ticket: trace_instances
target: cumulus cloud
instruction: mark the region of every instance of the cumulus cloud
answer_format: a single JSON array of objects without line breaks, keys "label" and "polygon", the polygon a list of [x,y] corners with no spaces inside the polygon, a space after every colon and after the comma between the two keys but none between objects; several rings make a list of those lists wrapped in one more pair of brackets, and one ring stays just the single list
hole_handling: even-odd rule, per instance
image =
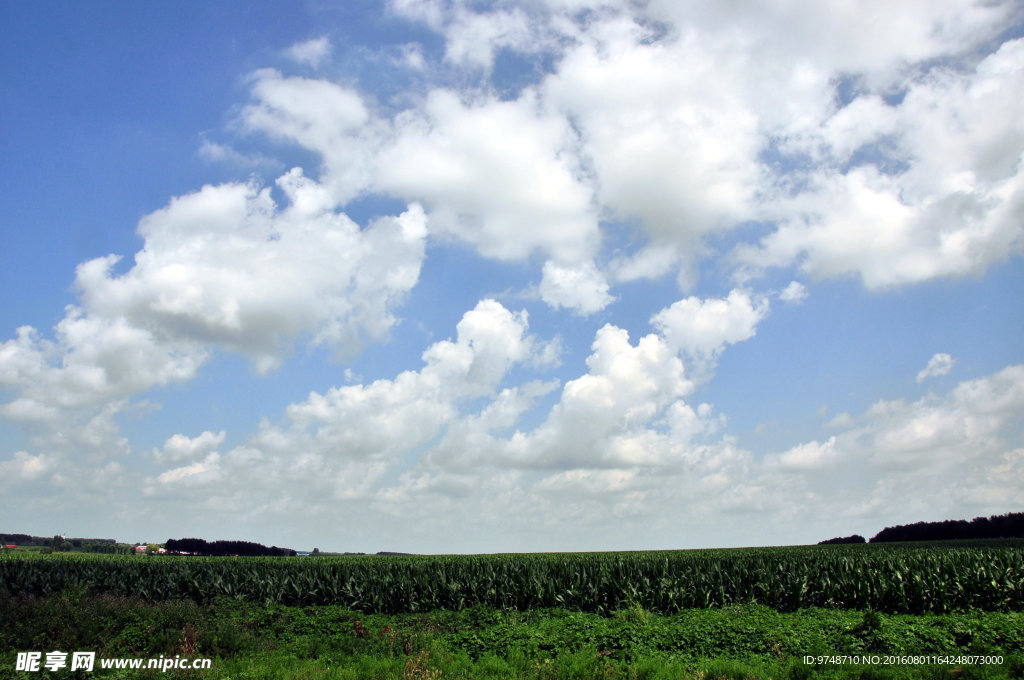
[{"label": "cumulus cloud", "polygon": [[587,262],[600,242],[596,211],[591,204],[592,190],[583,180],[572,146],[577,142],[566,118],[545,111],[536,97],[528,94],[509,102],[486,97],[468,102],[453,91],[437,89],[428,93],[420,106],[402,112],[389,121],[374,117],[357,91],[326,81],[282,76],[277,71],[265,70],[252,75],[254,102],[241,113],[243,127],[296,143],[321,155],[323,162],[320,181],[334,201],[342,205],[371,189],[422,203],[429,212],[433,234],[467,241],[484,256],[506,260],[524,259],[538,250],[566,264]]},{"label": "cumulus cloud", "polygon": [[928,396],[909,405],[901,401],[881,401],[872,406],[866,416],[874,423],[872,463],[880,466],[902,469],[926,461],[939,467],[974,457],[999,446],[1003,427],[1019,415],[1024,407],[1024,366],[1011,366],[989,377],[967,381],[956,386],[943,401]]},{"label": "cumulus cloud", "polygon": [[843,411],[835,416],[826,423],[826,427],[841,428],[847,428],[853,425],[853,419],[851,415]]},{"label": "cumulus cloud", "polygon": [[[661,243],[656,245],[650,245],[628,255],[616,257],[609,265],[617,282],[627,282],[642,279],[657,279],[672,271],[676,266],[681,264],[684,257],[676,247],[670,244]],[[687,281],[689,272],[682,270],[680,274],[681,281],[686,288],[692,286],[692,281]]]},{"label": "cumulus cloud", "polygon": [[89,315],[79,307],[71,306],[55,330],[55,340],[48,340],[29,327],[19,328],[17,338],[0,345],[0,385],[18,394],[12,401],[0,406],[0,413],[15,420],[56,422],[68,411],[96,408],[109,401],[140,392],[153,386],[191,379],[208,354],[200,346],[186,339],[163,339],[151,330],[133,325],[126,318]]},{"label": "cumulus cloud", "polygon": [[[918,507],[922,511],[961,504],[987,512],[1004,511],[1001,499],[1017,497],[1024,472],[1013,444],[1024,410],[1024,366],[1014,365],[988,376],[962,382],[943,396],[929,395],[917,401],[880,400],[855,419],[845,414],[830,425],[844,430],[824,442],[812,441],[800,444],[780,454],[768,456],[761,474],[769,481],[774,470],[782,471],[790,481],[778,480],[795,493],[811,488],[808,476],[803,484],[792,476],[826,473],[828,478],[842,482],[834,485],[823,483],[820,475],[813,477],[818,493],[830,493],[836,507],[846,514],[882,515],[896,508]],[[1006,469],[1007,475],[1002,478],[992,475],[995,469]],[[993,492],[989,498],[982,498],[981,488]],[[937,506],[935,498],[944,499]]]},{"label": "cumulus cloud", "polygon": [[[820,136],[810,135],[808,144],[819,144],[823,162],[806,177],[808,190],[779,202],[776,213],[780,226],[755,247],[739,247],[738,260],[757,267],[789,265],[799,259],[801,270],[818,277],[857,275],[870,288],[915,283],[941,277],[981,274],[992,264],[1024,249],[1021,217],[1024,213],[1024,123],[1024,106],[1011,93],[1024,86],[1024,40],[1012,40],[968,71],[938,68],[911,83],[899,104],[886,104],[870,94],[857,99],[830,120],[839,130],[858,129],[855,142],[844,132],[836,133],[826,124]],[[857,153],[881,154],[882,160],[873,163],[858,159]]]},{"label": "cumulus cloud", "polygon": [[536,51],[536,34],[531,29],[525,13],[518,8],[511,10],[500,10],[484,13],[471,12],[460,7],[446,30],[447,39],[445,53],[445,59],[456,64],[466,64],[489,69],[493,66],[495,53],[504,48],[512,48],[520,52]]},{"label": "cumulus cloud", "polygon": [[[287,406],[281,423],[263,422],[247,442],[224,453],[214,451],[223,441],[223,435],[206,432],[194,438],[177,436],[167,440],[161,453],[168,463],[172,456],[181,464],[146,480],[145,491],[151,498],[187,500],[205,508],[249,512],[253,505],[263,504],[260,513],[300,512],[305,516],[337,513],[347,502],[374,503],[376,518],[400,515],[407,519],[468,496],[474,497],[509,480],[508,474],[481,478],[479,464],[465,467],[465,456],[483,452],[542,397],[557,387],[557,382],[532,382],[502,389],[501,384],[514,366],[532,362],[546,347],[529,334],[526,312],[512,312],[493,300],[485,299],[464,314],[456,328],[456,338],[435,342],[423,352],[423,368],[369,383],[339,386]],[[427,468],[408,470],[410,456],[433,461]],[[271,508],[256,499],[274,497],[279,506]],[[429,506],[418,502],[426,494],[434,499]]]},{"label": "cumulus cloud", "polygon": [[[277,426],[265,423],[248,444],[230,453],[221,465],[230,464],[237,459],[258,468],[280,465],[303,477],[307,473],[336,474],[340,468],[351,472],[344,476],[355,478],[359,469],[373,478],[401,460],[401,455],[430,443],[460,416],[463,403],[480,398],[496,401],[476,418],[489,423],[512,393],[496,392],[511,366],[529,361],[538,345],[529,334],[526,312],[513,313],[494,300],[482,300],[459,321],[456,338],[434,343],[423,352],[424,367],[418,371],[404,371],[392,379],[332,388],[324,393],[311,393],[306,400],[287,406],[285,422]],[[524,388],[527,400],[539,395],[534,388]],[[359,481],[360,489],[373,479]]]},{"label": "cumulus cloud", "polygon": [[488,71],[493,67],[496,52],[506,49],[521,53],[532,53],[540,51],[552,41],[554,33],[540,15],[530,12],[530,8],[469,7],[465,3],[434,0],[393,0],[388,3],[393,12],[408,19],[422,22],[445,36],[445,60],[453,64]]},{"label": "cumulus cloud", "polygon": [[936,353],[929,361],[926,367],[917,374],[916,381],[920,383],[929,378],[934,377],[940,377],[948,374],[951,370],[955,360],[949,354],[943,353]]},{"label": "cumulus cloud", "polygon": [[599,311],[612,302],[614,298],[609,293],[609,283],[591,262],[574,267],[564,267],[550,260],[544,264],[542,281],[539,287],[541,299],[555,309],[564,307],[575,310],[582,314],[589,314]]},{"label": "cumulus cloud", "polygon": [[563,536],[567,525],[582,530],[606,525],[609,514],[630,527],[636,522],[657,524],[666,512],[691,518],[694,507],[712,507],[739,484],[751,457],[726,438],[713,439],[722,422],[707,403],[694,407],[684,401],[693,389],[680,360],[656,333],[632,343],[624,330],[608,324],[596,334],[586,373],[566,383],[543,422],[532,428],[522,428],[522,418],[537,398],[552,391],[557,384],[532,383],[505,390],[477,415],[460,417],[450,424],[443,439],[394,485],[386,486],[377,493],[376,508],[406,517],[406,512],[433,524],[469,502],[482,526],[498,521],[516,531],[542,531]]},{"label": "cumulus cloud", "polygon": [[168,206],[141,219],[138,230],[145,243],[126,272],[115,272],[120,257],[112,255],[88,261],[77,267],[75,284],[81,303],[68,307],[51,340],[29,326],[18,329],[17,337],[0,344],[0,386],[13,396],[0,407],[0,415],[41,433],[53,447],[75,442],[89,450],[123,451],[128,444],[118,435],[114,416],[126,407],[127,399],[159,386],[190,381],[215,350],[233,351],[246,356],[261,373],[279,366],[297,340],[330,348],[340,355],[351,355],[369,341],[384,339],[396,321],[392,311],[416,284],[425,249],[426,217],[417,204],[396,217],[381,217],[362,230],[341,211],[322,186],[294,169],[277,180],[289,203],[280,208],[271,197],[269,188],[237,183],[209,186],[171,201]]},{"label": "cumulus cloud", "polygon": [[553,105],[575,121],[582,134],[582,150],[591,163],[598,177],[598,198],[610,213],[623,220],[638,220],[652,239],[691,246],[703,235],[753,217],[753,203],[763,172],[757,158],[761,144],[756,115],[742,98],[740,85],[734,81],[744,57],[724,50],[711,52],[690,42],[652,41],[634,24],[613,24],[607,35],[584,35],[580,45],[567,51],[556,72],[545,80],[543,93]]},{"label": "cumulus cloud", "polygon": [[196,437],[190,438],[181,434],[176,434],[166,440],[161,450],[153,450],[154,458],[159,462],[174,462],[192,459],[207,455],[215,450],[225,441],[226,432],[222,430],[218,434],[206,430]]},{"label": "cumulus cloud", "polygon": [[672,404],[692,391],[694,385],[686,377],[683,364],[661,337],[650,333],[633,346],[626,330],[605,324],[597,333],[587,360],[588,373],[565,384],[559,400],[552,408],[545,422],[532,432],[518,432],[510,438],[504,455],[506,464],[518,467],[565,468],[606,468],[621,464],[635,465],[660,464],[662,455],[669,455],[661,447],[647,447],[647,427]]},{"label": "cumulus cloud", "polygon": [[746,49],[762,57],[772,56],[788,66],[805,60],[833,72],[866,73],[879,80],[901,76],[907,64],[924,61],[945,54],[962,54],[999,34],[1019,9],[1011,2],[952,1],[889,3],[879,0],[869,2],[797,3],[776,0],[745,6],[741,11],[713,2],[679,3],[668,0],[658,0],[634,11],[681,26],[693,25],[705,32],[736,36],[745,43]]},{"label": "cumulus cloud", "polygon": [[164,484],[176,484],[183,483],[191,485],[211,483],[220,480],[222,476],[219,466],[220,455],[216,453],[210,453],[203,460],[169,470],[159,475],[157,480]]},{"label": "cumulus cloud", "polygon": [[788,469],[805,470],[819,470],[833,464],[838,454],[836,448],[836,438],[832,437],[824,443],[814,441],[798,445],[781,455],[780,460],[782,466]]},{"label": "cumulus cloud", "polygon": [[32,455],[25,451],[16,451],[10,459],[0,462],[0,478],[6,482],[26,482],[39,479],[56,468],[56,462],[53,457],[44,454]]},{"label": "cumulus cloud", "polygon": [[376,187],[393,194],[422,202],[429,211],[432,227],[439,234],[451,236],[474,245],[483,256],[506,260],[524,259],[537,250],[566,263],[586,261],[599,243],[598,221],[591,205],[591,190],[581,179],[570,149],[574,141],[566,119],[543,112],[534,97],[526,96],[511,102],[491,99],[466,103],[456,93],[438,89],[429,94],[420,111],[407,111],[395,118],[393,139],[377,156]]},{"label": "cumulus cloud", "polygon": [[450,423],[442,439],[424,457],[431,474],[455,475],[472,479],[479,475],[481,466],[499,463],[498,453],[503,445],[500,433],[518,424],[523,415],[536,405],[537,400],[559,387],[558,381],[533,381],[522,385],[504,389],[486,406],[477,413],[466,415]]},{"label": "cumulus cloud", "polygon": [[[528,334],[526,313],[513,313],[491,299],[482,301],[459,321],[456,338],[434,343],[423,352],[423,368],[371,383],[339,386],[289,406],[280,425],[265,422],[249,441],[223,455],[216,452],[224,437],[207,431],[194,438],[177,435],[166,442],[161,453],[182,463],[149,481],[149,494],[164,497],[186,494],[215,481],[227,485],[215,501],[234,507],[265,487],[268,479],[275,479],[279,490],[304,486],[311,495],[310,509],[327,498],[372,500],[375,508],[386,515],[417,516],[436,524],[441,509],[472,502],[481,521],[515,513],[521,505],[526,517],[537,518],[538,503],[546,507],[559,501],[544,497],[560,490],[586,507],[598,501],[601,490],[613,494],[618,513],[647,517],[643,499],[664,499],[661,485],[666,475],[685,480],[694,495],[709,498],[734,483],[748,456],[725,441],[701,443],[723,424],[707,403],[692,407],[683,400],[694,390],[681,360],[661,337],[652,333],[633,344],[624,330],[608,324],[596,334],[586,373],[564,384],[553,407],[538,426],[523,429],[523,417],[560,386],[558,381],[531,381],[509,387],[500,386],[515,365],[531,362],[544,346]],[[406,461],[411,454],[420,461],[410,469]],[[240,496],[242,484],[252,486]]]},{"label": "cumulus cloud", "polygon": [[250,75],[252,102],[241,111],[239,123],[244,131],[263,133],[275,139],[291,142],[320,155],[322,159],[320,182],[338,205],[344,205],[365,190],[371,181],[373,159],[380,141],[381,129],[358,91],[326,80],[285,76],[273,69],[262,69]]},{"label": "cumulus cloud", "polygon": [[662,333],[669,344],[674,349],[705,360],[714,359],[725,346],[746,340],[754,336],[757,324],[769,313],[768,299],[752,297],[748,291],[735,289],[725,298],[704,300],[692,296],[678,301],[654,315],[651,320],[652,325]]},{"label": "cumulus cloud", "polygon": [[[577,141],[566,149],[589,174],[584,178],[604,216],[629,221],[649,239],[650,249],[617,260],[619,280],[663,275],[709,236],[757,219],[778,225],[769,236],[735,251],[740,279],[772,266],[798,265],[815,277],[858,275],[869,288],[983,272],[989,264],[1023,248],[1020,230],[1021,109],[1013,94],[1020,89],[1019,41],[1010,41],[978,63],[974,54],[1021,14],[1013,3],[954,0],[941,3],[877,3],[867,12],[860,5],[766,2],[739,12],[709,3],[585,3],[546,2],[510,11],[494,8],[475,11],[460,2],[396,2],[392,9],[443,34],[450,61],[490,65],[496,47],[526,53],[544,49],[558,59],[552,71],[517,101],[542,104],[532,118],[550,123],[554,115],[571,122]],[[510,138],[539,139],[521,119]],[[482,214],[482,209],[464,211],[452,200],[451,215]],[[475,228],[458,233],[476,243]],[[492,257],[499,249],[480,248]]]},{"label": "cumulus cloud", "polygon": [[245,354],[263,371],[277,366],[289,340],[305,333],[312,335],[314,344],[326,344],[343,352],[357,349],[363,338],[381,338],[394,322],[389,310],[417,282],[426,231],[423,213],[416,205],[397,218],[382,218],[363,231],[344,214],[334,212],[320,194],[321,187],[295,170],[279,178],[278,184],[290,198],[290,206],[279,211],[268,190],[249,184],[209,185],[196,193],[177,198],[168,207],[145,218],[139,225],[146,242],[130,270],[120,276],[110,273],[118,258],[106,257],[79,266],[76,284],[91,315],[105,319],[129,319],[136,327],[152,329],[158,337],[199,346],[221,346]]},{"label": "cumulus cloud", "polygon": [[[465,91],[429,87],[402,111],[368,104],[369,97],[346,85],[263,70],[252,74],[252,103],[240,114],[241,127],[297,143],[322,157],[320,182],[341,206],[369,191],[424,204],[435,235],[468,243],[484,257],[520,261],[539,251],[547,261],[539,288],[545,302],[587,313],[603,308],[614,293],[591,270],[606,231],[637,230],[636,248],[612,258],[609,273],[616,282],[675,274],[684,290],[696,284],[697,259],[720,256],[708,241],[755,221],[768,227],[758,241],[742,238],[727,260],[745,284],[768,268],[797,265],[813,278],[856,276],[873,288],[983,272],[989,264],[1023,249],[1019,161],[1024,150],[1021,104],[1011,95],[1020,89],[1019,39],[980,60],[974,55],[1015,16],[1012,4],[953,0],[941,3],[880,3],[868,12],[848,4],[810,5],[770,2],[735,13],[709,3],[536,2],[527,7],[471,6],[460,1],[390,2],[391,12],[424,24],[445,38],[445,59],[453,68],[489,71],[498,50],[549,56],[553,65],[547,74],[502,101],[483,88]],[[324,37],[290,48],[297,55],[319,55],[331,45]],[[568,270],[588,284],[572,300],[561,282]],[[798,302],[796,288],[783,300]]]},{"label": "cumulus cloud", "polygon": [[286,55],[291,59],[299,63],[305,64],[315,68],[319,66],[325,60],[329,57],[332,47],[330,40],[325,36],[321,36],[304,42],[295,44],[286,50]]}]

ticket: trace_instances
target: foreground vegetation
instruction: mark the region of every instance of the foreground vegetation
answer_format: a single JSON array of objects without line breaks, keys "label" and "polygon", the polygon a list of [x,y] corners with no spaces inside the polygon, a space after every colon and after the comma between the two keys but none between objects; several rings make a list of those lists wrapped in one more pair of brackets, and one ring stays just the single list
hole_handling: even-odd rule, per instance
[{"label": "foreground vegetation", "polygon": [[[738,679],[752,678],[1024,678],[1024,615],[1017,612],[983,612],[914,616],[813,608],[785,614],[760,605],[684,610],[672,615],[655,614],[636,606],[604,615],[559,609],[503,610],[480,606],[458,611],[397,614],[366,614],[336,605],[309,607],[264,605],[227,598],[205,605],[183,600],[147,604],[138,598],[70,592],[41,598],[0,594],[0,678],[74,677],[70,672],[14,673],[15,652],[27,650],[95,650],[98,658],[182,656],[214,659],[211,670],[159,672],[95,671],[101,677],[195,677],[236,680],[262,678],[507,678],[511,679],[606,678]],[[804,663],[804,655],[948,655],[971,654],[1003,656],[1002,665],[905,665],[862,667]]]},{"label": "foreground vegetation", "polygon": [[[630,678],[717,679],[818,678],[1024,678],[1024,552],[1020,541],[961,544],[871,545],[669,552],[438,557],[248,558],[0,554],[0,678],[77,677],[69,671],[16,672],[13,665],[18,651],[94,651],[99,658],[176,656],[214,659],[211,670],[151,673],[165,677],[241,678]],[[997,665],[907,663],[905,656],[959,656],[971,654],[1000,657]],[[805,661],[805,657],[862,655],[897,656],[896,664],[843,665]],[[140,671],[95,670],[98,677],[139,677]]]}]

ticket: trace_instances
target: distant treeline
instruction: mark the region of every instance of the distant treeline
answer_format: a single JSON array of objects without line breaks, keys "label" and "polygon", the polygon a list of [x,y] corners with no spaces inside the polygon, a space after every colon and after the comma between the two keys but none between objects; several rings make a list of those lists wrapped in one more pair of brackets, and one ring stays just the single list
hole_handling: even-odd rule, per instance
[{"label": "distant treeline", "polygon": [[60,536],[46,537],[33,536],[19,533],[0,533],[0,544],[7,545],[15,545],[20,547],[31,546],[38,546],[64,552],[73,550],[86,552],[107,553],[126,552],[127,548],[119,547],[115,539],[99,538],[68,538]]},{"label": "distant treeline", "polygon": [[[977,539],[1024,538],[1024,513],[1010,513],[1002,515],[987,517],[977,517],[972,520],[949,520],[938,522],[919,522],[912,524],[887,527],[870,539],[871,543]],[[865,543],[865,538],[855,534],[844,538],[833,538],[819,542],[819,545]]]},{"label": "distant treeline", "polygon": [[33,542],[38,538],[25,534],[0,534],[0,541],[5,544],[26,545],[36,545],[37,543]]},{"label": "distant treeline", "polygon": [[1013,538],[1024,537],[1024,513],[1007,513],[1009,514],[987,517],[977,517],[972,520],[948,520],[940,522],[922,522],[885,528],[869,540],[873,543],[880,542],[949,540],[991,538]]},{"label": "distant treeline", "polygon": [[850,544],[865,543],[866,541],[864,537],[860,535],[855,534],[847,537],[839,537],[826,540],[819,542],[818,545],[837,544]]},{"label": "distant treeline", "polygon": [[224,556],[295,556],[297,551],[274,546],[268,547],[254,542],[221,540],[210,542],[196,538],[183,538],[181,539],[168,539],[164,546],[168,552],[187,553],[197,555]]}]

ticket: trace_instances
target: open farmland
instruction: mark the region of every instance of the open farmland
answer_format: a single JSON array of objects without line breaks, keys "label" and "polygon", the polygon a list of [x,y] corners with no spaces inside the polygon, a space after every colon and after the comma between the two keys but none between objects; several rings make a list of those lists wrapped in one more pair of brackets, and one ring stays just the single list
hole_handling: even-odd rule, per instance
[{"label": "open farmland", "polygon": [[1024,551],[1019,540],[968,544],[899,544],[617,553],[448,556],[334,556],[299,558],[248,558],[7,554],[0,557],[0,678],[29,677],[11,672],[16,651],[94,648],[100,657],[178,655],[214,659],[206,678],[321,677],[354,678],[702,678],[859,678],[867,668],[804,661],[834,655],[921,655],[999,659],[990,665],[900,664],[874,668],[872,678],[964,677],[1015,678],[1024,673]]},{"label": "open farmland", "polygon": [[305,606],[331,604],[374,613],[422,612],[441,609],[456,610],[477,605],[519,610],[552,607],[602,614],[632,606],[667,614],[686,609],[758,603],[779,611],[794,611],[803,607],[870,609],[891,613],[938,613],[976,609],[988,611],[1024,611],[1024,548],[1009,542],[969,547],[914,545],[804,547],[617,553],[496,555],[480,556],[358,556],[302,558],[209,558],[71,555],[67,556],[6,556],[0,559],[0,585],[17,594],[51,595],[69,588],[84,588],[92,592],[139,596],[145,600],[189,599],[203,604],[225,596],[258,602]]}]

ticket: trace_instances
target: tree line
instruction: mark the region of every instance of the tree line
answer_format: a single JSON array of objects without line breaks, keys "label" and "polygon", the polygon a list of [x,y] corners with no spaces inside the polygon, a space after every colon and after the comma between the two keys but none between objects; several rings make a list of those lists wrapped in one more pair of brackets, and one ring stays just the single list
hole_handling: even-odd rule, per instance
[{"label": "tree line", "polygon": [[885,528],[870,540],[874,542],[949,540],[992,538],[1011,538],[1024,537],[1024,513],[1010,513],[987,517],[977,517],[971,520],[949,520],[938,522],[919,522],[912,524]]},{"label": "tree line", "polygon": [[219,540],[211,542],[197,538],[184,538],[180,539],[168,539],[164,545],[165,550],[170,553],[187,553],[195,555],[224,556],[294,556],[298,553],[294,550],[274,546],[268,547],[257,543],[245,541]]},{"label": "tree line", "polygon": [[0,533],[0,545],[15,545],[20,547],[31,546],[37,546],[59,552],[67,552],[74,551],[112,554],[130,552],[130,548],[118,544],[115,539],[97,538],[68,538],[58,535],[51,537],[41,537],[18,533]]},{"label": "tree line", "polygon": [[[1008,513],[986,517],[977,517],[971,520],[948,520],[937,522],[922,522],[885,528],[869,540],[873,543],[952,540],[1014,538],[1024,538],[1024,513]],[[865,538],[855,534],[844,538],[834,538],[819,542],[819,545],[832,544],[865,543]]]}]

